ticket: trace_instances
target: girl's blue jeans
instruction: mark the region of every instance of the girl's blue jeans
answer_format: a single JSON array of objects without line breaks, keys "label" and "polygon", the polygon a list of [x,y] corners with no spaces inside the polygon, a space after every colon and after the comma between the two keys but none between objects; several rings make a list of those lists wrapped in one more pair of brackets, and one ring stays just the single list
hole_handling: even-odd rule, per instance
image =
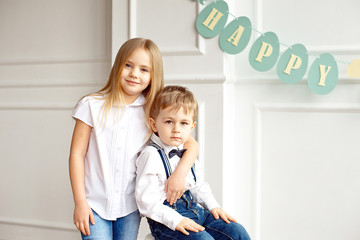
[{"label": "girl's blue jeans", "polygon": [[241,240],[251,240],[247,232],[243,226],[239,224],[234,222],[228,223],[224,222],[221,218],[215,219],[211,213],[207,210],[200,206],[193,198],[190,191],[186,191],[180,199],[174,204],[171,207],[165,199],[164,204],[174,209],[178,212],[183,216],[191,219],[197,223],[205,228],[205,230],[197,233],[190,231],[188,236],[179,231],[174,231],[164,225],[154,221],[148,218],[148,222],[152,233],[156,240],[172,240],[176,239],[180,240],[184,239],[193,240]]},{"label": "girl's blue jeans", "polygon": [[126,216],[119,218],[114,221],[111,221],[103,219],[95,212],[93,210],[93,214],[95,219],[95,226],[89,223],[90,231],[90,235],[86,236],[81,234],[83,240],[136,240],[137,238],[140,222],[141,217],[138,210]]}]

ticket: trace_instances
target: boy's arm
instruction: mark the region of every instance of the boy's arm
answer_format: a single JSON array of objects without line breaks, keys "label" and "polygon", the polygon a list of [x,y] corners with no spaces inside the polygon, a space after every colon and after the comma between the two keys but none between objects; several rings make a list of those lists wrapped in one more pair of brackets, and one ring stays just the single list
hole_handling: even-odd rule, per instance
[{"label": "boy's arm", "polygon": [[136,200],[140,213],[145,216],[165,225],[175,231],[176,227],[184,218],[184,217],[173,209],[163,204],[165,200],[164,188],[166,176],[162,162],[158,153],[154,147],[145,147],[138,158],[136,162],[137,169],[136,174],[137,176],[135,194]]},{"label": "boy's arm", "polygon": [[184,153],[178,165],[172,174],[168,179],[166,183],[165,190],[167,194],[167,200],[171,205],[176,202],[176,200],[180,198],[183,193],[185,189],[185,180],[198,155],[199,149],[198,144],[194,138],[190,135],[190,136],[184,145],[184,149],[188,149]]}]

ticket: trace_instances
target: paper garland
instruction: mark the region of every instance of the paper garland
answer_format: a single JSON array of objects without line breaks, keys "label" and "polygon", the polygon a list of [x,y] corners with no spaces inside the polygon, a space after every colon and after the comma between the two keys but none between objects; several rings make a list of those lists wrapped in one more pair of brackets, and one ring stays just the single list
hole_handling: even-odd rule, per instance
[{"label": "paper garland", "polygon": [[[285,83],[290,83],[288,84],[296,83],[302,79],[306,72],[308,64],[308,56],[306,48],[301,44],[295,44],[289,48],[284,52],[280,58],[276,68],[278,77]],[[295,70],[297,71],[292,71]]]},{"label": "paper garland", "polygon": [[249,63],[255,70],[264,72],[270,70],[276,63],[279,56],[280,48],[278,38],[276,34],[272,32],[267,32],[259,37],[254,43],[250,50],[249,57]]},{"label": "paper garland", "polygon": [[347,73],[349,77],[358,78],[360,78],[360,59],[356,59],[352,61],[347,68],[346,73]]},{"label": "paper garland", "polygon": [[[301,44],[295,44],[288,48],[279,58],[280,50],[280,42],[276,34],[271,31],[266,33],[262,33],[252,45],[249,54],[249,63],[255,70],[264,72],[269,70],[277,64],[276,69],[277,75],[282,82],[289,84],[293,84],[299,82],[305,75],[308,65],[308,54],[306,48]],[[251,22],[248,18],[244,16],[236,18],[227,25],[226,25],[229,14],[228,5],[224,0],[217,0],[206,6],[198,15],[196,22],[196,28],[198,33],[206,38],[212,38],[220,34],[219,39],[219,45],[222,50],[229,54],[237,54],[244,50],[248,44],[251,36],[252,30],[258,31],[252,28]],[[324,53],[317,57],[312,64],[308,73],[308,86],[315,94],[328,94],[336,87],[338,80],[338,67],[335,59],[330,53]],[[346,72],[349,77],[360,77],[360,59],[355,59],[348,67]],[[199,1],[203,5],[204,0]]]}]

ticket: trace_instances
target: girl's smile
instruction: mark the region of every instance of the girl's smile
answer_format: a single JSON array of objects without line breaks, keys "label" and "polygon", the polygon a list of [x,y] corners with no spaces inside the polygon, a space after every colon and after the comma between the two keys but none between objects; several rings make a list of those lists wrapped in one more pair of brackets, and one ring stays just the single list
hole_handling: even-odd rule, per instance
[{"label": "girl's smile", "polygon": [[130,104],[135,101],[144,90],[149,86],[151,79],[151,68],[152,64],[150,56],[147,50],[143,49],[144,48],[139,48],[134,51],[127,60],[121,73],[120,77],[120,81],[121,87],[124,93],[125,103]]},{"label": "girl's smile", "polygon": [[131,85],[136,85],[141,84],[135,81],[129,80],[127,80],[125,81]]}]

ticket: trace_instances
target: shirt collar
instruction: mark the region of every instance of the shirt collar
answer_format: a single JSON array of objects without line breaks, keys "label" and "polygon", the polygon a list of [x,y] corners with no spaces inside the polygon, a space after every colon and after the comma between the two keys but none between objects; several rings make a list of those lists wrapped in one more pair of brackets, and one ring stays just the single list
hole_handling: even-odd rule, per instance
[{"label": "shirt collar", "polygon": [[178,147],[174,146],[170,146],[163,143],[159,137],[154,133],[152,133],[151,138],[151,140],[162,148],[163,148],[167,156],[169,156],[169,152],[174,149],[178,149],[179,150],[183,149],[183,145],[185,144],[182,144]]},{"label": "shirt collar", "polygon": [[127,106],[141,106],[145,104],[146,100],[146,99],[143,94],[140,94],[138,98],[132,103]]}]

